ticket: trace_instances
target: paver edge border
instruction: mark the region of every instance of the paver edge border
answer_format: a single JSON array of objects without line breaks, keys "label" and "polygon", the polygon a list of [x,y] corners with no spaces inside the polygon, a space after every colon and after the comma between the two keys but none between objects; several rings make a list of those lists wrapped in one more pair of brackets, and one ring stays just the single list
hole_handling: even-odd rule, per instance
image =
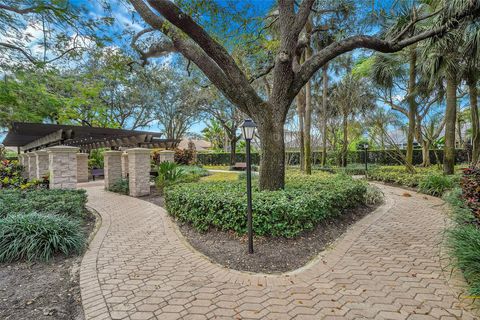
[{"label": "paver edge border", "polygon": [[[181,232],[178,226],[174,221],[165,208],[146,201],[151,204],[156,206],[164,211],[164,220],[174,232],[183,245],[199,257],[226,271],[239,275],[269,278],[275,277],[282,277],[303,276],[305,272],[307,277],[311,277],[311,272],[315,272],[315,274],[322,274],[334,266],[344,255],[349,249],[356,239],[371,225],[379,219],[383,217],[385,213],[391,209],[395,202],[393,198],[385,196],[385,200],[383,204],[349,227],[345,231],[340,237],[336,239],[322,251],[312,258],[304,265],[293,270],[279,273],[268,273],[244,271],[229,268],[222,265],[193,247]],[[337,250],[334,257],[331,252],[334,248]],[[315,266],[325,270],[314,270]],[[326,263],[323,259],[329,259]]]},{"label": "paver edge border", "polygon": [[110,313],[101,289],[98,277],[97,268],[98,253],[100,248],[101,247],[111,225],[111,218],[109,214],[105,212],[102,214],[96,209],[86,204],[86,207],[100,217],[99,223],[96,222],[95,231],[91,233],[94,235],[90,240],[84,255],[81,261],[80,270],[80,288],[82,304],[85,319],[92,319],[98,316],[104,318],[105,314],[110,318]]}]

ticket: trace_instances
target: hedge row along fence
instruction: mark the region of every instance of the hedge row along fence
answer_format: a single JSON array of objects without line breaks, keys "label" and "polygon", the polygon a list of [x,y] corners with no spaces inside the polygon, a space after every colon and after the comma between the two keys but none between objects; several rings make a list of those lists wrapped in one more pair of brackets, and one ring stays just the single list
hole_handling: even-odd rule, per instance
[{"label": "hedge row along fence", "polygon": [[[397,165],[399,164],[392,155],[396,152],[392,150],[381,151],[383,150],[368,150],[368,162],[372,164],[385,165]],[[206,165],[230,165],[230,153],[198,153],[197,158],[199,163]],[[351,163],[365,163],[365,151],[350,151],[348,154],[348,161]],[[288,151],[286,154],[286,160],[289,165],[299,165],[300,153],[297,151]],[[456,163],[465,163],[469,162],[470,156],[468,151],[463,149],[456,149]],[[430,150],[430,154],[431,164],[437,164],[437,157],[441,162],[443,158],[443,150]],[[413,164],[418,165],[422,163],[422,149],[415,149],[413,155]],[[319,165],[321,160],[321,151],[315,151],[312,155],[312,163]],[[336,164],[337,153],[327,153],[327,163],[331,165]],[[245,153],[236,153],[236,162],[246,162],[246,157]],[[252,164],[258,165],[260,161],[260,157],[258,153],[252,153]]]}]

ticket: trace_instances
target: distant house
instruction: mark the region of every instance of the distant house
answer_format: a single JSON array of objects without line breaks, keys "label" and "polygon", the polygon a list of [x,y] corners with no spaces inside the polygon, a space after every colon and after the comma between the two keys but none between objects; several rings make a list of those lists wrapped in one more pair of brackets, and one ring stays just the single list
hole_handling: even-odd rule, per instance
[{"label": "distant house", "polygon": [[211,149],[212,148],[212,144],[208,141],[200,139],[191,139],[185,138],[183,139],[182,139],[178,146],[179,149],[188,149],[189,144],[191,141],[195,145],[195,149],[198,151],[207,151]]}]

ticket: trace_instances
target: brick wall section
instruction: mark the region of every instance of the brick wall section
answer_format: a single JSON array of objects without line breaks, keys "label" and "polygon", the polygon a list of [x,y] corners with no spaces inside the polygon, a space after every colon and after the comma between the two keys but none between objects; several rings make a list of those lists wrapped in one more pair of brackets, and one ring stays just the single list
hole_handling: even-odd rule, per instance
[{"label": "brick wall section", "polygon": [[128,155],[125,151],[122,155],[121,163],[122,165],[122,178],[126,179],[128,176],[129,171],[128,167],[129,167],[128,159]]},{"label": "brick wall section", "polygon": [[76,154],[77,160],[77,182],[79,183],[84,182],[88,182],[88,154],[86,153],[78,153]]},{"label": "brick wall section", "polygon": [[77,161],[76,154],[79,150],[79,148],[67,146],[56,146],[54,147],[46,148],[49,156],[50,184],[50,189],[75,189],[77,182]]},{"label": "brick wall section", "polygon": [[176,152],[169,150],[164,150],[159,152],[159,158],[160,162],[166,162],[166,161],[170,162],[174,162],[174,153]]},{"label": "brick wall section", "polygon": [[127,150],[128,156],[129,187],[130,193],[131,196],[136,197],[142,196],[150,194],[150,159],[150,150],[143,148],[135,148]]},{"label": "brick wall section", "polygon": [[28,160],[28,179],[30,180],[37,179],[37,173],[36,156],[34,152],[29,152],[28,154],[27,152]]},{"label": "brick wall section", "polygon": [[112,150],[104,152],[104,177],[105,189],[109,189],[111,187],[117,182],[121,180],[122,176],[121,159],[122,151],[115,151]]},{"label": "brick wall section", "polygon": [[49,156],[47,151],[45,150],[39,150],[35,152],[36,158],[36,177],[37,179],[41,179],[44,177],[49,175]]}]

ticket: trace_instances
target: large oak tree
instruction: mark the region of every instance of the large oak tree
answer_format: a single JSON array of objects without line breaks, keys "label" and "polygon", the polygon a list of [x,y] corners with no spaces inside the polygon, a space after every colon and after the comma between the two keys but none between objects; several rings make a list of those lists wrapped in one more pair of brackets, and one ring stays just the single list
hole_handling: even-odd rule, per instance
[{"label": "large oak tree", "polygon": [[[464,0],[461,6],[444,8],[432,15],[426,16],[413,16],[411,21],[396,34],[384,38],[368,35],[356,35],[336,41],[312,54],[300,67],[297,62],[297,55],[303,44],[301,34],[309,18],[316,0],[304,0],[297,4],[296,0],[278,0],[279,45],[271,65],[273,81],[268,99],[263,98],[255,89],[246,73],[235,60],[231,53],[186,12],[170,0],[129,0],[139,14],[151,28],[144,30],[139,36],[154,30],[160,31],[170,39],[153,44],[141,57],[145,59],[174,51],[180,52],[184,57],[195,64],[224,95],[244,113],[250,116],[257,123],[261,146],[260,188],[274,190],[284,187],[285,168],[284,125],[287,113],[293,100],[314,74],[331,60],[340,55],[358,48],[365,48],[387,53],[399,51],[422,40],[435,36],[441,36],[460,25],[463,21],[480,16],[480,0]],[[428,19],[434,19],[437,23],[430,30],[411,33],[417,23]]]}]

